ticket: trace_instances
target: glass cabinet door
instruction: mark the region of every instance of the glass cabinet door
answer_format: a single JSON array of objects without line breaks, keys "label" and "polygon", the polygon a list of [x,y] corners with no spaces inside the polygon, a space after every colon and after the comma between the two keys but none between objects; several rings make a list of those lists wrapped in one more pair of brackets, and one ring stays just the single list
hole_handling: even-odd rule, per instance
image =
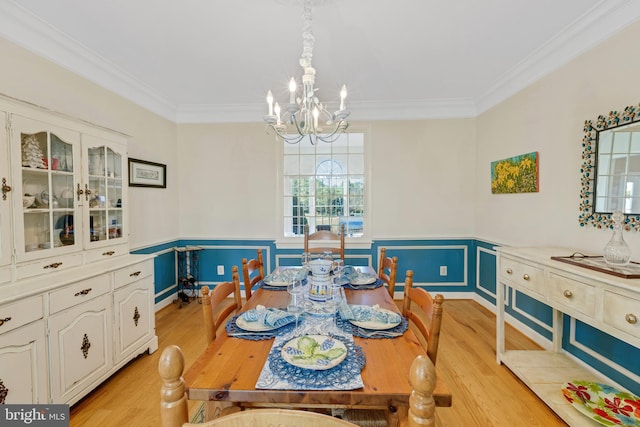
[{"label": "glass cabinet door", "polygon": [[124,149],[114,144],[93,137],[83,136],[83,142],[85,149],[84,153],[87,160],[88,187],[85,191],[85,199],[88,204],[88,222],[89,226],[85,231],[85,240],[89,246],[101,246],[105,244],[125,243],[127,234],[125,229],[124,202],[125,198],[123,193],[124,185],[124,169],[125,153]]},{"label": "glass cabinet door", "polygon": [[[9,176],[8,143],[6,136],[6,132],[0,132],[0,222],[0,267],[9,265],[11,262],[11,224],[10,220],[11,202],[13,197],[17,197],[12,190],[12,178]],[[0,111],[0,129],[6,129],[6,114]],[[0,273],[0,283],[9,278],[1,272]]]},{"label": "glass cabinet door", "polygon": [[16,207],[14,219],[16,223],[16,249],[19,259],[32,259],[42,256],[44,251],[66,252],[80,249],[83,243],[76,238],[77,231],[81,228],[77,215],[78,199],[75,192],[80,169],[79,134],[69,130],[33,120],[16,116],[12,118],[13,143],[19,159],[14,158],[16,165],[20,165],[17,179],[22,203],[14,202]]}]

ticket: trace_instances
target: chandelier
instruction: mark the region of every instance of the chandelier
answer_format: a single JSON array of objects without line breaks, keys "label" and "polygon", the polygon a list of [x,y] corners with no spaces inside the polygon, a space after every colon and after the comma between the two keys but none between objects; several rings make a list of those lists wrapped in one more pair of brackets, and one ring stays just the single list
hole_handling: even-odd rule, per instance
[{"label": "chandelier", "polygon": [[291,144],[299,143],[303,138],[308,136],[312,145],[320,141],[330,143],[338,139],[339,135],[345,131],[349,125],[346,119],[350,113],[345,109],[346,85],[341,87],[339,109],[332,114],[314,93],[318,90],[314,87],[316,70],[311,65],[314,39],[311,22],[311,0],[303,0],[303,51],[299,62],[303,70],[301,93],[298,93],[297,81],[292,77],[289,83],[289,102],[283,112],[278,102],[274,102],[272,93],[269,89],[267,96],[268,114],[264,117],[267,133],[274,130],[276,138]]}]

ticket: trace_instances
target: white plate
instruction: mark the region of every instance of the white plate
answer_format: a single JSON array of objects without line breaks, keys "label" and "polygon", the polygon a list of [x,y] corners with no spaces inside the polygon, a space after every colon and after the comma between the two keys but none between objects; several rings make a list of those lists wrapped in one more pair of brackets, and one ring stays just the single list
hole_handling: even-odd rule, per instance
[{"label": "white plate", "polygon": [[[385,323],[372,321],[361,321],[349,320],[349,322],[357,326],[365,329],[376,330],[385,330],[390,329],[400,324],[400,322],[389,323]],[[382,312],[398,314],[390,310],[380,308],[379,310]]]},{"label": "white plate", "polygon": [[[301,368],[313,370],[325,370],[333,368],[342,362],[347,357],[347,347],[339,340],[328,336],[318,335],[306,335],[292,339],[282,347],[281,355],[286,362],[290,364]],[[323,343],[330,339],[332,342],[330,347],[323,349]]]},{"label": "white plate", "polygon": [[274,286],[278,287],[280,286],[285,287],[287,286],[289,282],[285,281],[269,279],[268,277],[263,280],[265,284],[266,284],[270,286]]},{"label": "white plate", "polygon": [[271,326],[265,325],[257,321],[253,322],[249,322],[245,320],[240,316],[236,320],[236,325],[241,329],[253,332],[257,332],[270,331],[278,328]]},{"label": "white plate", "polygon": [[354,285],[365,285],[374,283],[376,280],[376,276],[370,276],[358,275],[356,279],[352,279],[350,283]]}]

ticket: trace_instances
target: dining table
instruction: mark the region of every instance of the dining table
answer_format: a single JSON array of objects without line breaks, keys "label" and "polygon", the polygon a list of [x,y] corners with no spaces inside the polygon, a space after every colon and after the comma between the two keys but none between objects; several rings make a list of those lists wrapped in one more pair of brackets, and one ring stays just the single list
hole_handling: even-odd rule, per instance
[{"label": "dining table", "polygon": [[[240,334],[231,334],[229,326],[219,333],[184,374],[188,399],[192,401],[206,401],[206,419],[218,417],[221,409],[235,406],[244,407],[319,408],[357,408],[382,409],[392,412],[398,419],[398,425],[405,425],[412,388],[409,382],[409,368],[418,355],[426,355],[425,349],[411,328],[406,327],[402,332],[391,337],[368,337],[362,334],[352,334],[352,343],[364,356],[364,365],[360,370],[361,383],[355,388],[337,389],[330,386],[323,389],[299,387],[271,387],[258,384],[264,376],[277,336],[266,339],[248,339]],[[399,313],[400,311],[385,287],[380,285],[357,288],[346,286],[344,294],[349,305],[373,306]],[[261,284],[242,307],[241,312],[263,307],[286,309],[289,296],[287,290]],[[452,399],[451,392],[438,376],[432,396],[437,407],[451,406]],[[375,275],[375,271],[370,267],[359,267],[361,272]],[[331,323],[327,323],[326,329],[331,330]],[[301,322],[305,322],[305,313],[301,318]],[[293,334],[291,327],[287,333]],[[340,325],[334,321],[333,326]]]}]

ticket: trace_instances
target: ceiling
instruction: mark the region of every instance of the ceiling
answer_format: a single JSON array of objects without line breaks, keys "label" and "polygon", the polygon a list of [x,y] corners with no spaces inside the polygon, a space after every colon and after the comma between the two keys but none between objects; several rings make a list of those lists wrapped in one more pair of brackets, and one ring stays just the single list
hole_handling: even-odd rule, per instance
[{"label": "ceiling", "polygon": [[[353,120],[402,119],[475,116],[543,76],[640,18],[640,2],[633,0],[325,0],[313,0],[314,66],[317,72],[316,86],[320,100],[337,105],[341,84],[346,84],[349,91],[347,106]],[[288,78],[303,74],[298,62],[302,51],[302,5],[300,0],[120,0],[98,1],[76,0],[0,0],[0,35],[164,117],[177,122],[214,122],[261,121],[266,111],[265,93],[269,89],[285,103]]]}]

